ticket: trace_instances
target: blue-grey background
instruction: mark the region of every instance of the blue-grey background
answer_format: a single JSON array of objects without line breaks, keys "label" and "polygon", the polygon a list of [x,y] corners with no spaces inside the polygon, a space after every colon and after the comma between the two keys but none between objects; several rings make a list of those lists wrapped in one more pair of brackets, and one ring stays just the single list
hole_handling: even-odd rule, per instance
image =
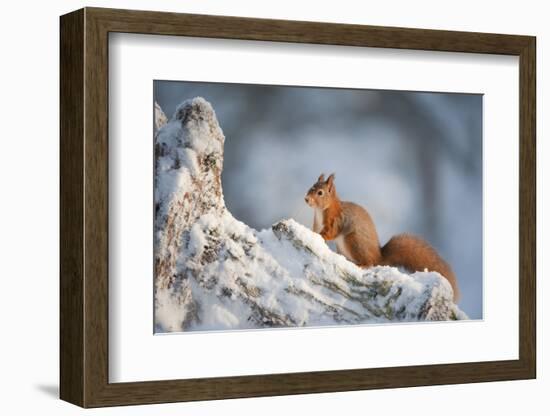
[{"label": "blue-grey background", "polygon": [[482,319],[482,95],[376,90],[360,90],[170,81],[154,81],[154,97],[169,119],[180,102],[200,95],[212,104],[226,138],[224,167],[222,179],[226,205],[236,218],[257,229],[262,229],[283,218],[291,217],[311,227],[313,214],[304,201],[304,195],[320,174],[336,172],[336,187],[340,198],[361,204],[369,211],[377,227],[382,245],[394,234],[405,232],[415,233],[430,242],[452,266],[457,276],[462,295],[459,306],[473,319]]}]

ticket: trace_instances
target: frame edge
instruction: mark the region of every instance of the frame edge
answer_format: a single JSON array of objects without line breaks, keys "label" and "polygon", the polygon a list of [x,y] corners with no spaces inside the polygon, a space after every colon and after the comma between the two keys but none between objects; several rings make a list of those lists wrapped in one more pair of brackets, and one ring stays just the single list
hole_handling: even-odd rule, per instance
[{"label": "frame edge", "polygon": [[84,216],[83,201],[84,193],[83,176],[84,160],[83,153],[84,131],[84,41],[85,11],[81,9],[60,17],[60,207],[60,314],[59,318],[60,328],[60,387],[59,394],[61,399],[79,406],[85,406],[84,387],[84,377],[85,371],[84,352],[85,348],[84,325],[85,320],[83,306],[85,302],[83,264],[84,251],[83,236],[83,222]]},{"label": "frame edge", "polygon": [[526,44],[519,55],[520,85],[519,110],[520,116],[520,140],[519,144],[520,162],[520,221],[519,225],[520,233],[520,263],[519,267],[520,287],[520,313],[519,320],[520,324],[519,333],[520,340],[519,357],[524,367],[525,379],[536,379],[536,344],[537,340],[536,331],[536,172],[536,37],[531,36],[526,38]]}]

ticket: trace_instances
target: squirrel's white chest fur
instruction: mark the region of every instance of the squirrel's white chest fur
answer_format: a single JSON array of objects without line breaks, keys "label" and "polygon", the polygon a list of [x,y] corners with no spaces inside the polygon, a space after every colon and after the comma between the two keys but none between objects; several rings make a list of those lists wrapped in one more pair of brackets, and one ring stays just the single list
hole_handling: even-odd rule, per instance
[{"label": "squirrel's white chest fur", "polygon": [[317,208],[314,211],[314,227],[313,231],[317,233],[320,233],[323,227],[323,213],[321,209]]}]

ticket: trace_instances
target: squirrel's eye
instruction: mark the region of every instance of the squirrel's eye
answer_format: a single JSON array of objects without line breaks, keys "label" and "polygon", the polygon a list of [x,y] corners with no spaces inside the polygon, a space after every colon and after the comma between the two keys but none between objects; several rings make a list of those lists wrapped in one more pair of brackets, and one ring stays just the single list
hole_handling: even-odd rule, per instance
[{"label": "squirrel's eye", "polygon": [[320,196],[324,195],[323,194],[323,191],[321,190],[320,190],[316,193]]}]

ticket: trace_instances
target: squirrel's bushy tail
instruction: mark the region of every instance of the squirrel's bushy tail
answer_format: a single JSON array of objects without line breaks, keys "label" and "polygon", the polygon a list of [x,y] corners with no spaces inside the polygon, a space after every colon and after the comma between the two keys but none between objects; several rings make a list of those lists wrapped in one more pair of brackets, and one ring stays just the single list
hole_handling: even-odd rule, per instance
[{"label": "squirrel's bushy tail", "polygon": [[455,303],[459,298],[459,291],[455,275],[451,268],[446,261],[442,259],[435,249],[422,239],[412,235],[404,234],[400,234],[391,238],[381,249],[382,259],[381,264],[398,267],[402,267],[411,272],[428,270],[438,272],[448,280],[453,290]]}]

